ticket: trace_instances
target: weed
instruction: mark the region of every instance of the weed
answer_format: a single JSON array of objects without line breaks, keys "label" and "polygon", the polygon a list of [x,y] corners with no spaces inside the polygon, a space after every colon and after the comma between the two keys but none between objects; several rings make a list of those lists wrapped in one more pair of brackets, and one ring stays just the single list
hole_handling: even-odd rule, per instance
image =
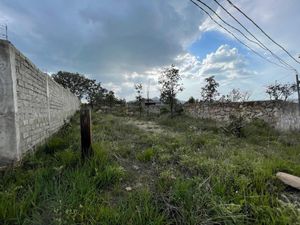
[{"label": "weed", "polygon": [[138,160],[143,162],[147,162],[151,161],[154,156],[155,153],[153,148],[147,148],[147,149],[141,152],[137,153],[137,158]]},{"label": "weed", "polygon": [[75,152],[69,149],[64,150],[66,151],[62,151],[55,153],[55,158],[65,166],[74,166],[78,164],[80,160],[80,157],[79,152]]},{"label": "weed", "polygon": [[66,142],[63,138],[59,137],[53,137],[52,139],[47,142],[44,149],[45,153],[50,154],[54,154],[54,152],[61,150],[63,150],[68,147],[68,143],[66,143]]},{"label": "weed", "polygon": [[119,166],[110,165],[106,167],[105,167],[103,171],[99,171],[98,168],[95,168],[95,175],[94,177],[97,188],[101,189],[109,187],[117,183],[124,177],[125,173],[125,171],[123,167]]}]

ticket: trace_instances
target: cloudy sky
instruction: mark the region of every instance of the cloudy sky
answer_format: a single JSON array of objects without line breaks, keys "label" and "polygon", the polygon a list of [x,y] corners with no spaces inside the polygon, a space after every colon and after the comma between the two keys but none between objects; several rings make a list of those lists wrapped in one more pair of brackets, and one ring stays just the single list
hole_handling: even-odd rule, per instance
[{"label": "cloudy sky", "polygon": [[[276,81],[282,82],[294,82],[295,73],[263,60],[237,41],[217,25],[198,8],[188,0],[123,0],[119,1],[103,0],[99,1],[93,0],[86,1],[78,0],[26,0],[0,0],[0,24],[8,24],[10,41],[36,64],[41,70],[52,73],[62,70],[82,73],[101,82],[106,88],[114,90],[118,96],[130,99],[134,98],[134,83],[141,82],[146,86],[150,83],[150,93],[152,97],[159,95],[157,82],[161,69],[173,63],[179,67],[182,75],[185,89],[178,97],[183,100],[193,96],[200,99],[201,86],[205,83],[203,78],[214,75],[220,84],[220,92],[225,95],[233,88],[239,88],[243,91],[249,91],[252,95],[252,99],[261,99],[266,98],[264,92],[265,86]],[[300,34],[300,0],[231,0],[259,24],[272,37],[290,51],[293,56],[298,57],[300,51],[299,40]],[[269,48],[295,68],[300,69],[299,65],[262,35],[256,28],[224,0],[218,0]],[[238,27],[237,23],[231,18],[212,0],[203,0],[221,15],[227,22]],[[268,55],[268,52],[260,50],[258,46],[250,42],[249,46],[270,60],[277,61]],[[240,34],[235,32],[238,37],[243,38]]]}]

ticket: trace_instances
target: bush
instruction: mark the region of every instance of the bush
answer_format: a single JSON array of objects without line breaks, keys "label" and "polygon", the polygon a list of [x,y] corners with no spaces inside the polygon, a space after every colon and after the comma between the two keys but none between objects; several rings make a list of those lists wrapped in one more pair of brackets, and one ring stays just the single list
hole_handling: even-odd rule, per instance
[{"label": "bush", "polygon": [[225,133],[233,135],[239,138],[244,137],[245,137],[245,134],[243,129],[246,123],[244,119],[241,115],[238,116],[234,115],[230,115],[229,120],[229,124],[228,122],[227,126],[223,127],[223,129]]},{"label": "bush", "polygon": [[178,116],[179,115],[183,114],[184,110],[183,106],[181,105],[183,104],[176,104],[175,107],[175,112]]},{"label": "bush", "polygon": [[162,106],[164,107],[160,108],[160,112],[161,116],[162,114],[166,114],[170,112],[169,108],[166,106]]}]

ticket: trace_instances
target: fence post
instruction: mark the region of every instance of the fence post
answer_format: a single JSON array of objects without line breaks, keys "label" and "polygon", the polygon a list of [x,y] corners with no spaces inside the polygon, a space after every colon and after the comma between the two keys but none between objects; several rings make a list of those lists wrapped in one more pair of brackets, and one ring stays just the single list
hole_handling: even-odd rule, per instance
[{"label": "fence post", "polygon": [[92,147],[91,144],[92,143],[91,136],[92,136],[91,129],[91,110],[88,108],[83,108],[85,109],[81,109],[80,117],[81,133],[81,157],[82,159],[89,158],[93,153]]}]

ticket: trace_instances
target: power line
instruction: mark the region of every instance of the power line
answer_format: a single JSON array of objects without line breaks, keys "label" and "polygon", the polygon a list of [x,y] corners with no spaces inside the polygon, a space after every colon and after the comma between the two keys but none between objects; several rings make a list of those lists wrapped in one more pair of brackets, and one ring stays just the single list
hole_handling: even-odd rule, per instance
[{"label": "power line", "polygon": [[240,9],[234,4],[229,0],[227,0],[228,3],[237,10],[243,15],[250,21],[270,40],[279,47],[285,52],[286,52],[286,54],[292,58],[295,62],[300,63],[300,61],[299,61],[290,54],[283,46],[279,44],[268,35],[263,29],[248,16]]},{"label": "power line", "polygon": [[240,33],[241,35],[249,41],[256,44],[260,46],[258,42],[254,41],[246,36],[242,31],[228,23],[223,19],[219,16],[219,14],[215,12],[212,8],[202,1],[200,0],[196,0],[199,2],[203,5],[205,6],[212,12],[224,23],[228,26]]},{"label": "power line", "polygon": [[[241,34],[248,40],[254,43],[263,48],[260,44],[255,41],[254,41],[250,39],[241,31],[237,28],[228,23],[223,19],[219,16],[219,14],[215,12],[212,8],[202,1],[200,0],[196,0],[199,2],[203,5],[205,6],[212,12],[225,24],[233,29],[237,31]],[[286,64],[285,66],[287,67],[282,67],[288,70],[295,70],[294,68],[286,63],[281,62],[279,57],[277,57],[282,64]],[[271,54],[273,53],[270,50]],[[278,64],[275,65],[279,66]],[[270,62],[269,59],[268,61]],[[288,67],[290,68],[285,68]]]},{"label": "power line", "polygon": [[[254,53],[263,59],[271,63],[287,70],[289,70],[288,68],[278,64],[270,60],[262,55],[256,51],[239,39],[236,35],[221,24],[212,17],[206,10],[195,2],[193,1],[195,0],[190,0],[190,1],[203,11],[206,14],[218,25],[232,36],[240,43],[249,49]],[[196,0],[198,1],[200,0]]]},{"label": "power line", "polygon": [[[289,64],[281,58],[274,53],[265,45],[257,38],[253,34],[252,32],[251,32],[235,17],[221,4],[216,0],[214,0],[224,11],[240,25],[244,30],[254,38],[257,42],[253,41],[252,42],[258,45],[258,46],[271,53],[271,55],[281,62],[283,64],[289,67],[290,69],[295,71],[296,69],[294,68]],[[248,37],[247,39],[249,40]]]}]

